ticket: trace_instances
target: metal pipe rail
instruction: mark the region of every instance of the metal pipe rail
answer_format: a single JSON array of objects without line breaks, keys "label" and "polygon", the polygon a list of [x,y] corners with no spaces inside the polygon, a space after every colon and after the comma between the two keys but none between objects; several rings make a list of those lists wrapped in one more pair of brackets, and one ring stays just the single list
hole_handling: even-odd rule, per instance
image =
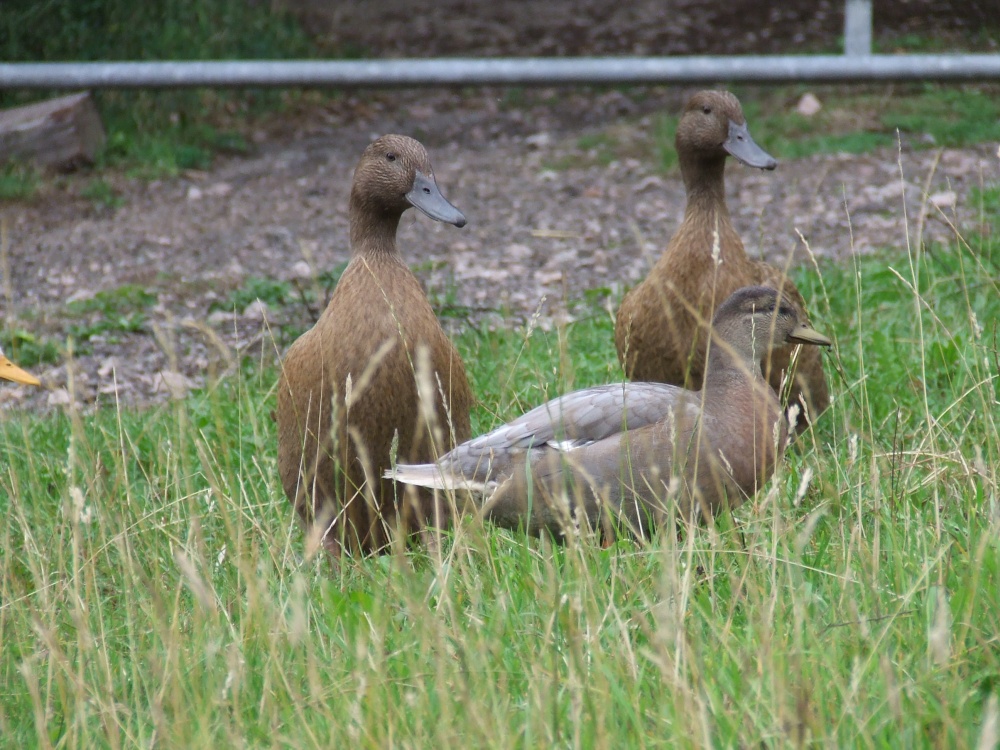
[{"label": "metal pipe rail", "polygon": [[591,85],[744,82],[749,83],[903,81],[1000,81],[1000,54],[960,54],[914,55],[883,55],[633,57],[403,59],[359,61],[231,61],[0,63],[0,89],[63,89],[225,87],[334,87],[338,88],[499,85]]}]

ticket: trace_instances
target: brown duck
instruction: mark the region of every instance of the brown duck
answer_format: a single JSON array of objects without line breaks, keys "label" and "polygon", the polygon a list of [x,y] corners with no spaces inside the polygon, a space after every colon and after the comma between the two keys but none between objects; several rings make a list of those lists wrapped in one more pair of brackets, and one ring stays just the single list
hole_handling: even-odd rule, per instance
[{"label": "brown duck", "polygon": [[[676,131],[676,148],[688,199],[682,223],[646,279],[625,295],[616,319],[615,345],[627,376],[636,380],[690,385],[700,383],[704,371],[707,336],[706,325],[717,306],[738,288],[749,285],[765,285],[781,290],[804,310],[801,294],[780,270],[764,262],[748,258],[740,238],[732,224],[725,199],[724,174],[726,158],[731,155],[747,166],[770,170],[776,167],[776,161],[752,140],[738,98],[726,91],[701,91],[688,101]],[[798,403],[801,393],[811,416],[817,415],[829,405],[828,390],[818,350],[806,347],[800,354],[790,392],[790,403]],[[793,346],[778,346],[762,366],[766,378],[777,392],[784,372],[788,369]]]},{"label": "brown duck", "polygon": [[759,286],[737,290],[716,310],[702,389],[696,392],[673,385],[651,382],[622,383],[584,389],[556,398],[492,432],[460,446],[430,465],[398,465],[392,474],[398,481],[441,489],[470,491],[485,497],[481,514],[501,526],[561,534],[584,520],[611,537],[620,526],[643,537],[675,511],[680,518],[714,515],[725,503],[734,508],[768,481],[783,454],[787,436],[786,419],[774,391],[762,377],[759,363],[772,343],[830,345],[829,339],[810,328],[799,306],[773,289]]},{"label": "brown duck", "polygon": [[[448,521],[447,508],[436,507],[430,494],[395,492],[393,483],[382,478],[394,446],[400,461],[429,461],[470,436],[469,408],[473,397],[461,359],[441,327],[419,283],[397,252],[396,236],[401,214],[413,205],[432,219],[463,227],[466,217],[440,194],[425,147],[408,136],[386,135],[367,146],[356,168],[349,202],[351,259],[319,321],[291,346],[283,363],[278,388],[278,467],[285,492],[308,525],[317,524],[326,548],[335,555],[384,551],[398,524],[409,533],[426,524]],[[423,391],[433,402],[431,409],[422,409],[418,393],[418,373],[423,377]]]}]

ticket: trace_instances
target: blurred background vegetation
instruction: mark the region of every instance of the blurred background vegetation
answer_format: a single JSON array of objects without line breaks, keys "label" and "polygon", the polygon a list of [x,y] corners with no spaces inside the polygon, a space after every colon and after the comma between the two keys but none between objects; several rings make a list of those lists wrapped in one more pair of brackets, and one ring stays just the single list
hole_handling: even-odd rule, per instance
[{"label": "blurred background vegetation", "polygon": [[[5,0],[0,5],[0,59],[11,62],[30,61],[195,60],[220,59],[296,59],[316,57],[321,51],[301,28],[294,16],[279,3],[240,0],[163,0],[138,4],[125,0]],[[281,108],[294,93],[261,89],[233,90],[191,89],[170,91],[94,91],[109,136],[101,164],[129,166],[152,175],[210,166],[213,152],[243,152],[249,148],[240,123],[252,114]],[[55,93],[49,92],[0,90],[0,107],[14,106]]]}]

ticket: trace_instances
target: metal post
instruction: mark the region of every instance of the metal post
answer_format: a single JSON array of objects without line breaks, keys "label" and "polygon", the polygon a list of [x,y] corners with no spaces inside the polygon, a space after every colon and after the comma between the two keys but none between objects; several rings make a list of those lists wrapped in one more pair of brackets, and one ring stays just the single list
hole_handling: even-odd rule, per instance
[{"label": "metal post", "polygon": [[845,0],[845,23],[844,27],[845,55],[850,56],[868,56],[872,54],[872,5],[871,0]]}]

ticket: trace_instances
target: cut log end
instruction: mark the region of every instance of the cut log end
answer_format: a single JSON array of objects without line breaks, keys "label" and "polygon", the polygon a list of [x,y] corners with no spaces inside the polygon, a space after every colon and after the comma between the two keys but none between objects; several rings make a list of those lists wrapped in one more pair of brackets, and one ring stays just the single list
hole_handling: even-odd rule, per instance
[{"label": "cut log end", "polygon": [[0,163],[18,161],[63,171],[68,171],[93,162],[105,139],[105,131],[95,104],[88,92],[82,92],[24,106],[0,111]]}]

